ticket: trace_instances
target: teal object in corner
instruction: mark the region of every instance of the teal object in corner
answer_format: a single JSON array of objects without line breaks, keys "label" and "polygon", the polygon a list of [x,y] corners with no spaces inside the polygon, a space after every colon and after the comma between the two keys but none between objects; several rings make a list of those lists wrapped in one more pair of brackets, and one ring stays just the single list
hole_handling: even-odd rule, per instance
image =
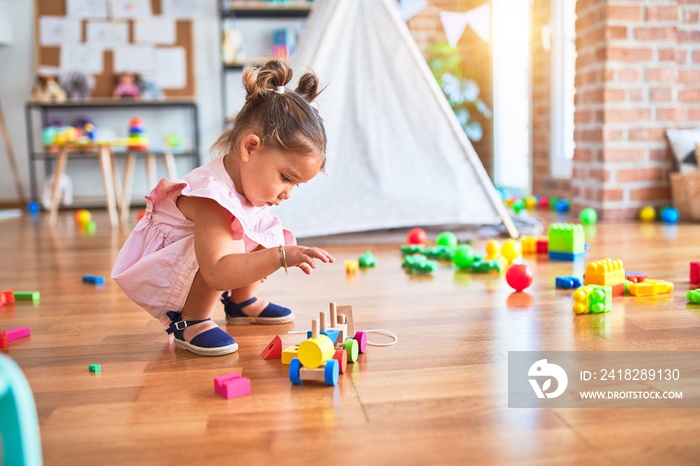
[{"label": "teal object in corner", "polygon": [[37,413],[34,398],[30,387],[24,375],[18,365],[10,358],[0,353],[0,436],[2,456],[0,463],[6,466],[43,466],[40,435]]}]

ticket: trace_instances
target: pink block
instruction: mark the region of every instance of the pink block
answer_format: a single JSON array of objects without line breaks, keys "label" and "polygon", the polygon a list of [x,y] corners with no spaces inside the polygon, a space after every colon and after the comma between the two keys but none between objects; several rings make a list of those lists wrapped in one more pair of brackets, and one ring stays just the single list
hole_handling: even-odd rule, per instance
[{"label": "pink block", "polygon": [[237,373],[231,374],[214,378],[214,388],[216,393],[227,399],[243,396],[251,393],[250,379],[243,377]]},{"label": "pink block", "polygon": [[693,284],[700,284],[700,262],[690,262],[690,282]]},{"label": "pink block", "polygon": [[0,331],[0,349],[5,349],[10,341],[29,336],[30,334],[30,328],[26,327],[18,327],[8,330]]}]

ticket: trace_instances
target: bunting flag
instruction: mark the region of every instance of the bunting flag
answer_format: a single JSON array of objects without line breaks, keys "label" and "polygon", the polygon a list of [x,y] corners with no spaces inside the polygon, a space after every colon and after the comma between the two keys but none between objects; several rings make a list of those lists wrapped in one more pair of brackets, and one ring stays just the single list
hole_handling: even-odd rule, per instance
[{"label": "bunting flag", "polygon": [[485,4],[467,12],[456,12],[440,11],[440,16],[448,42],[452,47],[456,46],[466,26],[469,25],[482,40],[488,41],[490,37],[490,8],[489,4]]},{"label": "bunting flag", "polygon": [[427,4],[427,0],[400,0],[399,8],[399,12],[401,17],[404,21],[407,21],[421,11],[426,8]]}]

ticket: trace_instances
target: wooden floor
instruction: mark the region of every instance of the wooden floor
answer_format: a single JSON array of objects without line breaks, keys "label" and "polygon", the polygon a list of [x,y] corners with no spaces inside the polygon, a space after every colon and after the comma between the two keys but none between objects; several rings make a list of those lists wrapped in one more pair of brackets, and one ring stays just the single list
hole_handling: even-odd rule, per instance
[{"label": "wooden floor", "polygon": [[[512,295],[503,277],[458,274],[443,266],[431,277],[411,277],[402,272],[398,244],[369,246],[378,258],[378,267],[348,279],[342,261],[357,258],[369,245],[329,247],[338,263],[321,267],[309,278],[297,270],[273,275],[264,286],[262,296],[295,309],[296,323],[275,327],[225,327],[222,309],[216,309],[215,320],[235,337],[241,347],[235,355],[207,359],[174,348],[156,321],[130,301],[110,279],[102,288],[80,283],[84,273],[106,276],[128,231],[110,231],[105,213],[96,211],[98,230],[93,237],[75,229],[70,213],[61,213],[56,231],[48,230],[46,215],[36,222],[26,217],[0,221],[0,289],[40,290],[41,304],[20,303],[0,309],[0,329],[29,325],[32,337],[13,342],[8,352],[22,367],[34,392],[39,414],[45,465],[171,465],[338,464],[342,465],[495,464],[584,464],[589,465],[700,464],[700,409],[508,409],[507,404],[507,351],[512,350],[700,350],[700,307],[686,304],[689,259],[700,259],[700,225],[599,224],[593,234],[587,260],[609,257],[622,258],[628,270],[641,270],[677,284],[672,297],[615,299],[613,313],[603,316],[573,316],[570,292],[553,290],[554,276],[576,272],[571,264],[529,260],[537,276],[528,294]],[[260,352],[279,333],[285,346],[301,341],[286,331],[304,329],[331,300],[353,306],[356,329],[389,329],[399,336],[398,346],[370,348],[335,387],[290,385],[286,365],[261,359]],[[238,371],[252,380],[252,395],[226,401],[213,393],[213,377]],[[102,373],[95,375],[87,371],[90,363],[102,364]]]}]

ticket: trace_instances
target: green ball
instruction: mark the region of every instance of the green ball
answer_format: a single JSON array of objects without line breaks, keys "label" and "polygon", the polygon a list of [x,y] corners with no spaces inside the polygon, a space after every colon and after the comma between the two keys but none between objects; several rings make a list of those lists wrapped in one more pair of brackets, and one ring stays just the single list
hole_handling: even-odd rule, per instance
[{"label": "green ball", "polygon": [[580,213],[579,218],[582,224],[587,225],[592,225],[596,223],[598,218],[596,210],[592,208],[588,207],[583,209]]},{"label": "green ball", "polygon": [[522,199],[518,199],[513,202],[512,209],[516,214],[520,212],[525,208],[525,204],[523,200]]},{"label": "green ball", "polygon": [[458,243],[457,238],[455,234],[451,232],[446,231],[439,234],[436,239],[436,244],[441,246],[445,246],[451,248],[456,248]]},{"label": "green ball", "polygon": [[471,246],[465,245],[459,245],[455,251],[452,258],[453,262],[458,268],[463,269],[471,266],[475,259],[474,251]]}]

